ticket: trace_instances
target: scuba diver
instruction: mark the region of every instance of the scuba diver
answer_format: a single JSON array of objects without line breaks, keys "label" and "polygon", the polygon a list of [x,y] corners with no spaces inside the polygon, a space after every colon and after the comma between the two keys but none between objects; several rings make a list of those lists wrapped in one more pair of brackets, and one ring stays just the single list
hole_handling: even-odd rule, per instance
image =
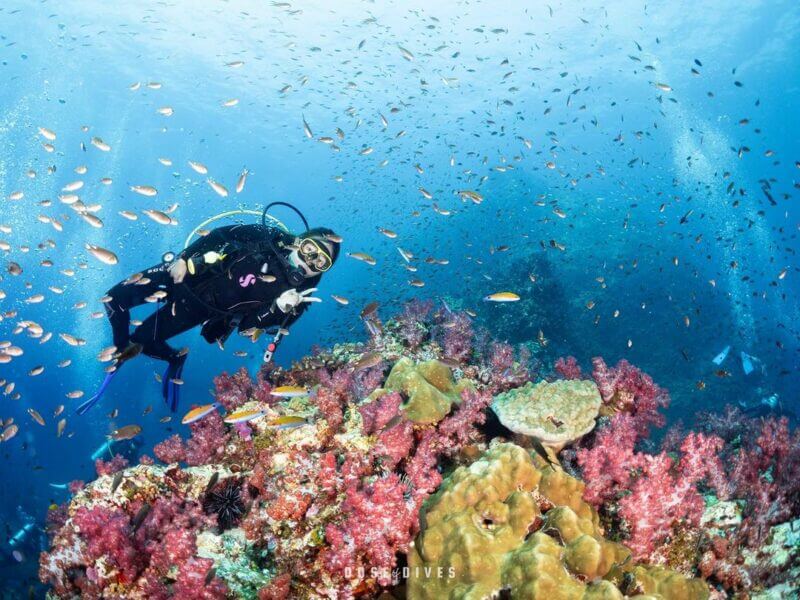
[{"label": "scuba diver", "polygon": [[785,404],[778,393],[773,393],[767,396],[762,396],[756,404],[749,406],[742,401],[739,402],[744,414],[753,417],[780,417],[785,416],[791,418],[795,418],[796,414],[789,408]]},{"label": "scuba diver", "polygon": [[[114,286],[109,291],[105,307],[112,330],[115,362],[96,394],[77,408],[78,414],[83,414],[101,398],[111,380],[123,363],[141,353],[168,363],[162,379],[162,395],[173,413],[177,408],[182,374],[188,350],[177,350],[166,343],[169,339],[202,324],[201,335],[210,343],[216,343],[221,347],[233,331],[254,332],[278,328],[264,355],[264,362],[269,362],[280,339],[311,303],[322,301],[312,295],[323,274],[331,268],[338,257],[341,238],[328,228],[310,228],[303,214],[289,203],[273,202],[263,210],[260,224],[239,224],[217,228],[190,244],[177,256],[166,255],[163,262]],[[306,230],[297,236],[267,222],[267,211],[274,205],[287,206],[300,215]],[[130,327],[130,309],[149,302],[164,303],[131,332]]]},{"label": "scuba diver", "polygon": [[2,547],[3,553],[11,557],[17,562],[21,562],[20,548],[25,544],[30,533],[35,529],[36,525],[35,519],[31,516],[20,506],[17,506],[17,513],[21,526],[13,535],[10,531],[8,523],[6,523],[7,534],[5,543]]}]

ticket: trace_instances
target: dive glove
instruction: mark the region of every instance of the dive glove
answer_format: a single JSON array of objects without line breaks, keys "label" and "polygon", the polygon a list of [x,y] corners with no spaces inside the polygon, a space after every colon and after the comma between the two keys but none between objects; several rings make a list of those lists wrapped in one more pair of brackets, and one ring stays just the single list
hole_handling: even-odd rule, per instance
[{"label": "dive glove", "polygon": [[282,293],[276,300],[276,304],[283,313],[288,313],[303,303],[320,302],[323,301],[319,298],[308,296],[318,289],[316,288],[312,288],[299,292],[294,287]]}]

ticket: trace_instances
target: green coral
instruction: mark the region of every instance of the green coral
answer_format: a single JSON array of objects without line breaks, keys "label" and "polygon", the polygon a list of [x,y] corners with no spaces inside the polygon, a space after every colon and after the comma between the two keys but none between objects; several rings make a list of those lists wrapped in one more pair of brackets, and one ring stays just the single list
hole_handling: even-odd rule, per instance
[{"label": "green coral", "polygon": [[276,438],[277,437],[273,429],[267,429],[262,433],[257,434],[253,438],[254,453],[258,453],[273,446]]},{"label": "green coral", "polygon": [[771,527],[767,536],[766,541],[757,551],[745,550],[745,565],[752,568],[760,564],[769,566],[770,571],[783,573],[782,581],[765,590],[753,594],[753,600],[770,600],[774,598],[795,598],[800,597],[800,518]]},{"label": "green coral", "polygon": [[387,391],[396,391],[402,393],[406,399],[401,409],[409,420],[419,424],[434,424],[441,420],[450,410],[453,404],[459,404],[461,391],[472,385],[466,380],[454,381],[451,369],[446,365],[436,360],[415,363],[411,359],[403,357],[395,363],[381,390],[376,390],[378,395]]},{"label": "green coral", "polygon": [[479,459],[469,466],[455,469],[421,510],[422,529],[407,557],[410,570],[407,596],[408,600],[469,600],[494,597],[503,589],[513,599],[538,600],[621,600],[624,596],[620,586],[632,593],[648,594],[647,598],[666,600],[706,600],[709,588],[700,580],[686,578],[676,572],[665,569],[638,566],[632,563],[628,549],[603,537],[596,511],[582,499],[585,484],[560,470],[543,464],[522,448],[513,444],[495,444]]},{"label": "green coral", "polygon": [[494,399],[492,407],[502,424],[514,432],[535,437],[544,444],[558,450],[568,443],[575,441],[593,429],[602,401],[598,388],[594,382],[586,380],[558,380],[554,382],[541,381],[535,384],[529,382],[525,385],[497,395]]},{"label": "green coral", "polygon": [[229,589],[233,597],[248,600],[254,600],[258,598],[258,590],[267,585],[270,581],[274,574],[261,566],[265,563],[266,551],[258,549],[247,542],[244,533],[241,529],[231,529],[219,536],[206,531],[198,536],[198,556],[214,560],[214,566],[216,570],[216,576],[223,580]]}]

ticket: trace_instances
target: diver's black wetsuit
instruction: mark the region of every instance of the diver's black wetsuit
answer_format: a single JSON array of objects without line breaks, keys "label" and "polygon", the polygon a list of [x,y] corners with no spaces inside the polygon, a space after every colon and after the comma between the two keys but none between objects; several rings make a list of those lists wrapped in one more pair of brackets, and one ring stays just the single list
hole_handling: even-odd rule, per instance
[{"label": "diver's black wetsuit", "polygon": [[[223,342],[236,326],[240,332],[255,327],[265,329],[276,326],[290,326],[307,307],[301,303],[292,313],[284,314],[274,302],[285,291],[294,288],[300,291],[317,286],[321,276],[305,279],[297,286],[291,285],[284,269],[267,242],[266,236],[271,235],[275,248],[286,256],[290,251],[283,246],[292,242],[295,237],[275,229],[267,229],[259,225],[234,225],[215,229],[189,246],[177,257],[195,263],[195,274],[187,273],[182,283],[175,284],[169,272],[169,263],[162,263],[144,271],[142,279],[133,283],[120,282],[107,293],[112,299],[105,305],[113,331],[114,345],[121,351],[131,342],[141,344],[143,354],[165,361],[174,361],[179,353],[167,343],[168,339],[202,324],[201,334],[210,343]],[[130,308],[144,304],[159,290],[166,292],[166,297],[158,301],[163,305],[130,334]],[[223,255],[223,259],[211,264],[204,263],[203,255],[210,251]]]}]

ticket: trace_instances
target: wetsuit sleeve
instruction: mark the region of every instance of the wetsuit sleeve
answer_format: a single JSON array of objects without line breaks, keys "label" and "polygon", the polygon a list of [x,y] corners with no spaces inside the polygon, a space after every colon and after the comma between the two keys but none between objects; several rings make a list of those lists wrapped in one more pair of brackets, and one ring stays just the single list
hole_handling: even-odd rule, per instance
[{"label": "wetsuit sleeve", "polygon": [[230,334],[232,326],[230,320],[223,317],[209,319],[202,327],[201,332],[202,337],[209,343],[212,344],[224,339]]}]

